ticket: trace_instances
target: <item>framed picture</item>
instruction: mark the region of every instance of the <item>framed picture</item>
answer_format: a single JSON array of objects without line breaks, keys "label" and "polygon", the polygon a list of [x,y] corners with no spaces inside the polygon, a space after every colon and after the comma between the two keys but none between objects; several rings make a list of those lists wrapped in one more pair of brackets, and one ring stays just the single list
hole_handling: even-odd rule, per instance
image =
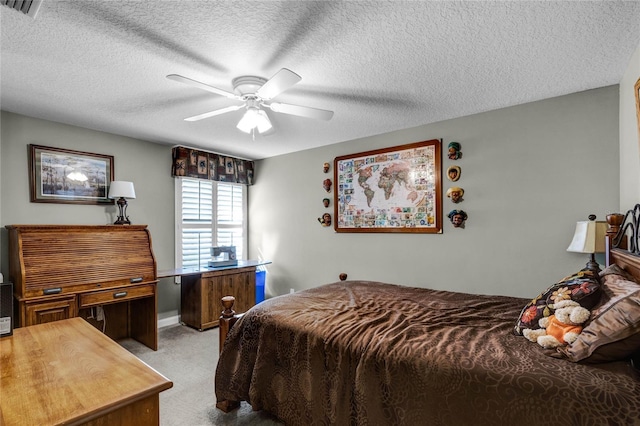
[{"label": "framed picture", "polygon": [[334,228],[336,232],[442,233],[441,145],[441,140],[432,140],[338,157],[334,158],[334,211],[335,215]]},{"label": "framed picture", "polygon": [[113,204],[114,201],[108,198],[108,190],[110,182],[114,179],[114,163],[113,156],[103,155],[57,148],[35,145],[29,145],[30,153],[29,159],[30,179],[30,196],[31,202],[84,204]]},{"label": "framed picture", "polygon": [[635,84],[634,86],[634,90],[636,103],[636,113],[637,117],[638,133],[639,147],[640,145],[640,77]]}]

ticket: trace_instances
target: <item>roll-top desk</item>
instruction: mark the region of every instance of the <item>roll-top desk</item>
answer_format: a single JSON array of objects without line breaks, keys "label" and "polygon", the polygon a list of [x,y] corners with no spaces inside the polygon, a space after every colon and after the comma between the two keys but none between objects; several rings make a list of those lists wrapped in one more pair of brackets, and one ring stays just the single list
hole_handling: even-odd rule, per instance
[{"label": "roll-top desk", "polygon": [[115,340],[131,337],[157,351],[157,269],[151,243],[151,237],[146,225],[101,226],[51,225],[8,225],[10,277],[13,282],[18,327],[50,322],[80,316]]}]

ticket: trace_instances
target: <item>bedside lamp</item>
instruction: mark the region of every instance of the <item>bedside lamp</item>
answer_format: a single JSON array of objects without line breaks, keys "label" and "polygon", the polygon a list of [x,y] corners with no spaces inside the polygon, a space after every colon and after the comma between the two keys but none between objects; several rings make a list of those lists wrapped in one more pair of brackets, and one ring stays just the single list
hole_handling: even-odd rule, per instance
[{"label": "bedside lamp", "polygon": [[592,214],[589,217],[589,221],[581,221],[577,222],[573,239],[567,250],[571,252],[586,253],[590,253],[590,259],[585,266],[599,274],[600,271],[599,265],[595,260],[595,253],[605,253],[605,237],[607,230],[607,223],[603,221],[596,221],[596,216]]},{"label": "bedside lamp", "polygon": [[133,183],[125,181],[112,181],[109,190],[108,198],[113,199],[118,198],[117,203],[119,210],[119,215],[114,225],[127,225],[131,224],[127,215],[126,216],[127,203],[127,199],[135,199],[136,197]]}]

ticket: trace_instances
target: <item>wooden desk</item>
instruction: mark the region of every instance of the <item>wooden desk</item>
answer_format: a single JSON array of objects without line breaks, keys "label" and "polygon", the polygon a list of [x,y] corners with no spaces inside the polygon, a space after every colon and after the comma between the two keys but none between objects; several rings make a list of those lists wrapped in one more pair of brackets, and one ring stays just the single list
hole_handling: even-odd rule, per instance
[{"label": "wooden desk", "polygon": [[68,319],[15,329],[13,336],[0,339],[1,365],[0,387],[2,394],[0,401],[0,425],[112,425],[159,425],[159,393],[172,387],[173,383],[81,318]]},{"label": "wooden desk", "polygon": [[[151,241],[151,234],[146,225],[6,225],[9,236],[9,256],[10,278],[14,285],[14,297],[17,303],[16,322],[19,328],[78,316],[87,320],[114,340],[131,337],[157,351],[157,269]],[[103,309],[104,319],[97,321],[98,307]]]}]

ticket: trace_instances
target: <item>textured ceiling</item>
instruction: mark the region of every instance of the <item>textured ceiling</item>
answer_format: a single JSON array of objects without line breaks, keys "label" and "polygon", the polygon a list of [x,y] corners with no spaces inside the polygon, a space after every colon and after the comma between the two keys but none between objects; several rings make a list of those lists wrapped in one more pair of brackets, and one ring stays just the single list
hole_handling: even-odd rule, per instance
[{"label": "textured ceiling", "polygon": [[[181,144],[253,159],[273,156],[618,83],[640,41],[640,2],[602,1],[514,1],[412,2],[390,1],[140,1],[44,0],[35,19],[1,6],[0,106],[3,110],[169,145]],[[238,103],[232,100],[167,79],[166,74],[179,74],[232,92],[231,79],[245,74],[269,78],[285,66],[303,77],[299,83],[276,97],[276,101],[336,111],[329,122],[266,111],[275,127],[271,133],[254,138],[235,128],[243,110],[188,123],[184,118]]]}]

